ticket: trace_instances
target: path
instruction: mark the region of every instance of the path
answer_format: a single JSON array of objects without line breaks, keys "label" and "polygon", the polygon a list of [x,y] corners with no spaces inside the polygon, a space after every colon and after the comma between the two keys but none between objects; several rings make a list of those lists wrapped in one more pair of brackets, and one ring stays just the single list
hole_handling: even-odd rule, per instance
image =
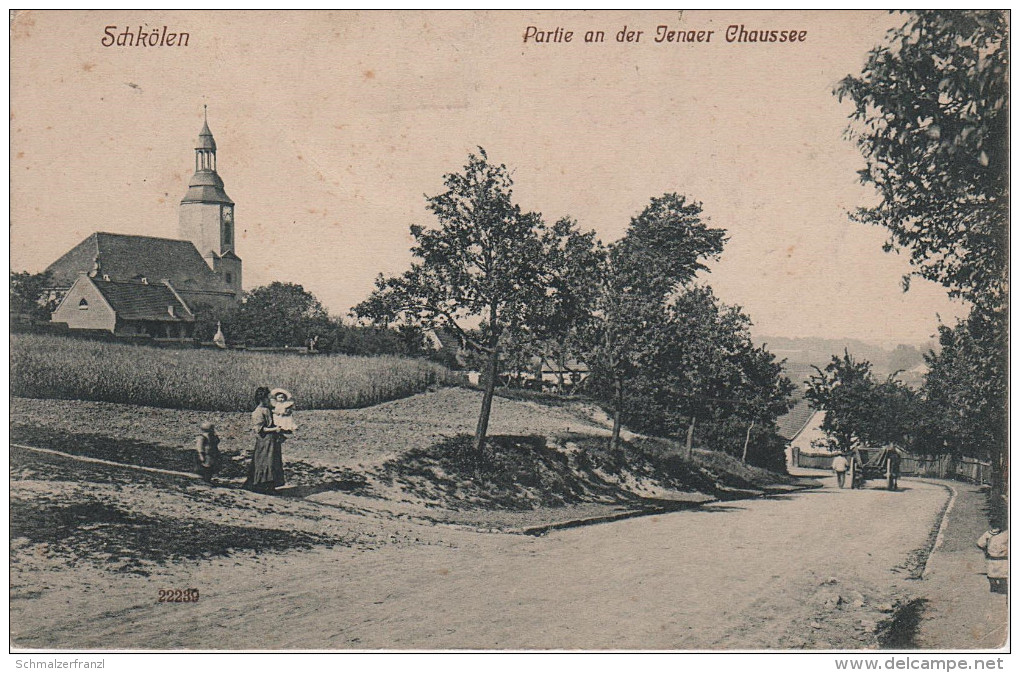
[{"label": "path", "polygon": [[[825,489],[788,496],[712,505],[698,511],[667,514],[557,532],[538,538],[443,530],[440,543],[365,551],[341,548],[180,564],[151,577],[116,576],[78,569],[34,600],[12,603],[12,642],[24,647],[278,649],[468,648],[667,649],[867,647],[883,603],[909,592],[905,560],[924,545],[949,494],[939,486],[906,480],[902,492],[836,490],[829,479]],[[157,589],[199,587],[202,600],[192,604],[156,604]],[[394,521],[403,534],[414,535],[415,524]]]},{"label": "path", "polygon": [[957,494],[947,518],[942,540],[929,558],[926,575],[918,587],[927,600],[922,616],[916,642],[919,648],[958,650],[999,648],[1004,644],[1008,633],[1008,596],[990,593],[986,575],[986,563],[982,552],[975,544],[978,538],[988,527],[986,496],[978,487],[954,482],[946,482]]}]

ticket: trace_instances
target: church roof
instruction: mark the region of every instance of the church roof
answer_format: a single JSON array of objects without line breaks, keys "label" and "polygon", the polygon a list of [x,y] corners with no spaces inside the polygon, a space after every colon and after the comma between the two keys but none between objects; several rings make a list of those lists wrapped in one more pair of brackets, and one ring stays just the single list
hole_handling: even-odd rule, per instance
[{"label": "church roof", "polygon": [[104,275],[115,281],[136,281],[146,277],[153,284],[157,284],[163,279],[168,279],[177,289],[194,291],[233,292],[208,265],[191,241],[98,232],[91,235],[61,257],[48,267],[55,288],[69,288],[81,273],[95,272],[95,278],[101,280]]},{"label": "church roof", "polygon": [[195,318],[190,310],[169,287],[161,283],[151,283],[112,281],[93,278],[90,279],[116,313],[119,319],[176,322],[193,322]]},{"label": "church roof", "polygon": [[189,184],[189,188],[181,203],[196,202],[232,204],[234,203],[225,192],[223,182],[217,173],[211,170],[198,170],[193,176]]},{"label": "church roof", "polygon": [[[223,182],[215,170],[215,161],[211,162],[199,162],[200,166],[191,179],[188,190],[181,203],[196,202],[230,204],[234,203],[225,192]],[[216,144],[206,119],[199,136],[196,151],[197,155],[205,156],[210,150],[215,157]]]}]

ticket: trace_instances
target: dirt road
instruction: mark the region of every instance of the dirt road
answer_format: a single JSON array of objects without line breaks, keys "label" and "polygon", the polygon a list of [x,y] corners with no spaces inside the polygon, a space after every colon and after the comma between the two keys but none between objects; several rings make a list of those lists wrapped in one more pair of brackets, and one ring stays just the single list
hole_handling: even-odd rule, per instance
[{"label": "dirt road", "polygon": [[[949,494],[939,486],[904,479],[902,492],[836,490],[828,479],[825,489],[788,496],[712,505],[698,511],[661,515],[555,532],[541,538],[488,534],[392,522],[405,539],[420,538],[421,544],[364,550],[338,548],[183,563],[148,577],[118,576],[81,569],[64,572],[33,600],[11,601],[12,642],[23,647],[244,649],[505,648],[666,649],[859,648],[875,646],[874,630],[894,600],[909,593],[909,558],[926,545]],[[158,588],[199,588],[198,603],[156,604]]]}]

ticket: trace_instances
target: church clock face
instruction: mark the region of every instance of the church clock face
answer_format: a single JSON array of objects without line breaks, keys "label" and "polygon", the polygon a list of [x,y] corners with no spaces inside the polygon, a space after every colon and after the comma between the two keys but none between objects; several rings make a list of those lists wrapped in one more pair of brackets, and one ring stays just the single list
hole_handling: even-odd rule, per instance
[{"label": "church clock face", "polygon": [[223,213],[223,222],[228,225],[233,223],[233,210],[232,206],[224,206]]}]

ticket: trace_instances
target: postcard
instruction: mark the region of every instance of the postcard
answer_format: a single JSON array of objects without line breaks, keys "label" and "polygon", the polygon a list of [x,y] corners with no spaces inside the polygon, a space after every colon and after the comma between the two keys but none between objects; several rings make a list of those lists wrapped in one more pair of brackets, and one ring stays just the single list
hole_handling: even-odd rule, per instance
[{"label": "postcard", "polygon": [[990,665],[1008,646],[1008,13],[1004,11],[17,11],[10,13],[10,644],[22,663],[68,657],[95,668],[105,652],[618,651],[832,653],[869,654],[885,668],[909,667],[903,650],[955,651]]}]

